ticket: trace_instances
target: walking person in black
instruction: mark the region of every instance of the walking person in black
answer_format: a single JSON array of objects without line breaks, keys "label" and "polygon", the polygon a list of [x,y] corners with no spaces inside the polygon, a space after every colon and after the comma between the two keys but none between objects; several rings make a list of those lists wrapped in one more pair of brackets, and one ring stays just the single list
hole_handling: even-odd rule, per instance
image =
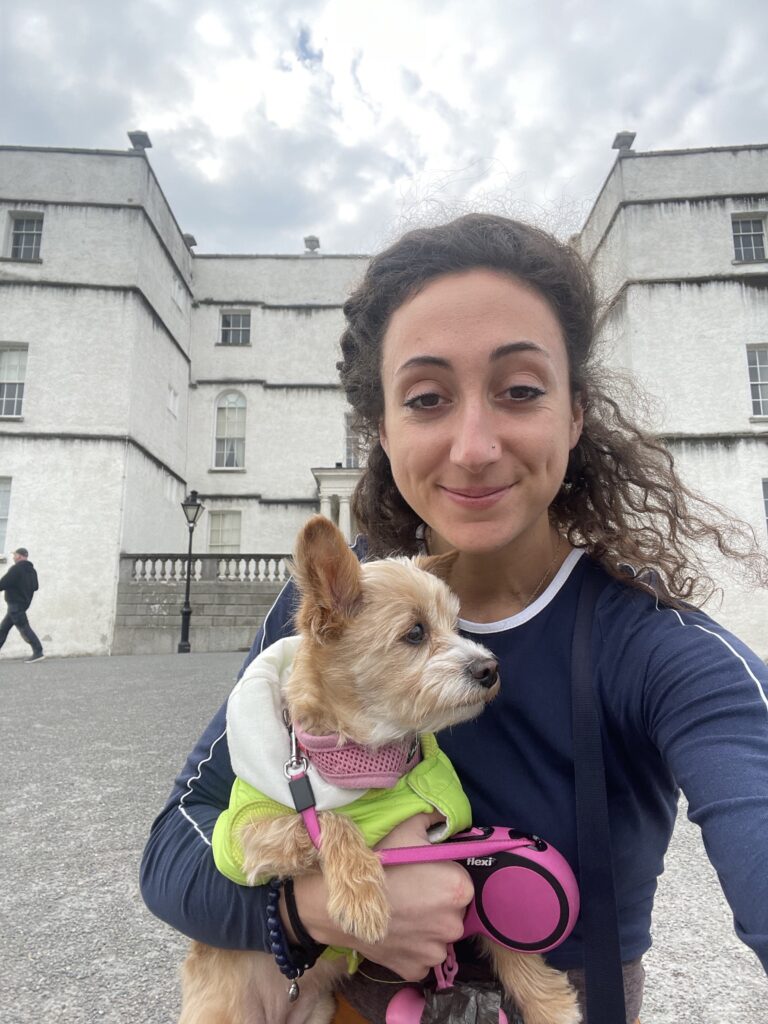
[{"label": "walking person in black", "polygon": [[0,623],[0,649],[3,646],[12,627],[16,627],[23,638],[32,648],[32,655],[25,660],[29,663],[39,661],[45,657],[40,640],[31,628],[26,613],[31,603],[34,592],[38,590],[38,578],[32,562],[28,560],[28,549],[21,547],[15,550],[13,554],[14,564],[0,580],[0,590],[5,590],[5,598],[8,608],[7,613]]}]

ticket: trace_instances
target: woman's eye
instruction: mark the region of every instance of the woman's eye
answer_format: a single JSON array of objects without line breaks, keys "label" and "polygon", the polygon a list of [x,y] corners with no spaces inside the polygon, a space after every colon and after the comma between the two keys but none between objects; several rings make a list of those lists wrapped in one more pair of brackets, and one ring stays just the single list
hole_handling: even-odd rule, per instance
[{"label": "woman's eye", "polygon": [[425,639],[425,630],[422,624],[416,623],[409,631],[404,638],[406,642],[416,645],[420,644]]},{"label": "woman's eye", "polygon": [[532,400],[545,394],[544,390],[538,387],[530,385],[515,385],[505,390],[504,396],[509,398],[516,402]]},{"label": "woman's eye", "polygon": [[430,392],[412,397],[404,402],[405,407],[416,410],[429,409],[435,408],[442,403],[443,399],[439,394]]}]

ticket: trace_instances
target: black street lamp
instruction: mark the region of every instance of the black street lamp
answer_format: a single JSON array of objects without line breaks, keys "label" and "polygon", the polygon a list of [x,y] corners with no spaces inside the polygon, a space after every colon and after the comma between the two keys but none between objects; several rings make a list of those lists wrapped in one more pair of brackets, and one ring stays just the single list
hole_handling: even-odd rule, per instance
[{"label": "black street lamp", "polygon": [[198,499],[198,492],[193,489],[181,504],[187,522],[189,534],[189,540],[186,570],[186,578],[185,599],[181,614],[182,618],[181,637],[176,653],[190,653],[189,637],[190,621],[192,610],[190,604],[190,587],[192,571],[192,545],[194,528],[204,509],[203,505]]}]

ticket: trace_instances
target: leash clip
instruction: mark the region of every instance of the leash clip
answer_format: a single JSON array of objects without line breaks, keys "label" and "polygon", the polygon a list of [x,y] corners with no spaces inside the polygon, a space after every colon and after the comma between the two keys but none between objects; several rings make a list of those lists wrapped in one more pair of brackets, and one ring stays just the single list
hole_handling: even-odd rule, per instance
[{"label": "leash clip", "polygon": [[296,777],[307,773],[309,765],[307,758],[299,754],[298,744],[292,724],[287,709],[283,709],[283,720],[289,734],[291,749],[291,755],[288,761],[286,761],[283,767],[283,771],[286,778],[290,781]]}]

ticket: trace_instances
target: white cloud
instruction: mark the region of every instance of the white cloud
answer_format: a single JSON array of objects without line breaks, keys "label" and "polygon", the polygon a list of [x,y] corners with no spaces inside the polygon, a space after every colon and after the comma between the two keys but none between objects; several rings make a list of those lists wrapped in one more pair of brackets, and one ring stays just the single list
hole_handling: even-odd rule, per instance
[{"label": "white cloud", "polygon": [[131,0],[119,7],[96,0],[32,0],[7,18],[7,58],[0,66],[0,141],[6,144],[121,147],[128,129],[143,128],[153,136],[152,162],[178,218],[201,241],[201,250],[296,251],[308,229],[321,234],[324,251],[364,251],[411,219],[478,205],[571,223],[595,194],[612,162],[611,141],[617,129],[637,130],[639,149],[768,141],[768,85],[762,51],[768,28],[768,8],[758,0],[734,0],[726,13],[716,0],[644,0],[538,0],[388,0],[382,3],[341,0]]}]

